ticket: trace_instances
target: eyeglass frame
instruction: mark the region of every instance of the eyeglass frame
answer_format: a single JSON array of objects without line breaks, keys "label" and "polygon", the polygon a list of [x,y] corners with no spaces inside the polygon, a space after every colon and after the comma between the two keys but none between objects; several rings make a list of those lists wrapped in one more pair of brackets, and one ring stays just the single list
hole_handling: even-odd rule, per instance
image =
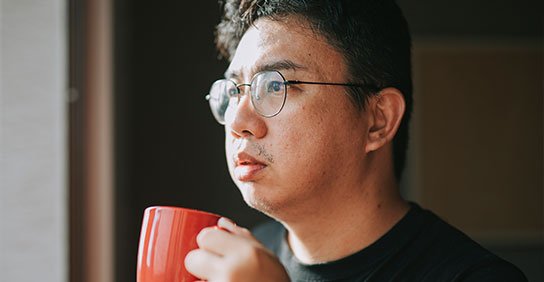
[{"label": "eyeglass frame", "polygon": [[[276,70],[266,70],[255,73],[249,83],[237,83],[231,79],[223,78],[225,79],[219,79],[213,82],[212,86],[216,83],[220,81],[229,81],[233,83],[237,91],[236,95],[237,95],[239,103],[242,92],[239,87],[245,86],[249,87],[251,92],[251,87],[255,78],[259,75],[266,73],[274,72],[280,75],[283,80],[283,86],[302,84],[319,85],[344,86],[349,87],[355,87],[368,88],[366,89],[372,92],[378,91],[377,87],[371,84],[351,83],[324,82],[307,81],[299,80],[287,80],[280,71]],[[249,94],[252,105],[256,113],[263,117],[267,118],[271,118],[279,114],[282,110],[285,105],[285,102],[287,98],[287,87],[284,87],[284,91],[282,104],[280,108],[274,114],[270,115],[265,115],[259,112],[256,108],[253,99],[253,95]],[[211,98],[211,95],[207,94],[205,98],[208,102]],[[224,125],[224,121],[222,122],[216,119],[220,124]]]}]

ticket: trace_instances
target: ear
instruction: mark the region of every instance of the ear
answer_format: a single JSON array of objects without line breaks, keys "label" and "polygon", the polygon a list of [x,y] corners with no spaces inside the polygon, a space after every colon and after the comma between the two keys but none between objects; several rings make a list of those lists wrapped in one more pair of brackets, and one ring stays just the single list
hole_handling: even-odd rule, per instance
[{"label": "ear", "polygon": [[369,120],[369,124],[367,136],[367,141],[365,149],[367,153],[378,150],[387,143],[392,141],[398,129],[405,111],[405,103],[403,95],[398,89],[389,87],[382,90],[375,96],[371,98],[372,100],[366,105],[370,106],[367,108]]}]

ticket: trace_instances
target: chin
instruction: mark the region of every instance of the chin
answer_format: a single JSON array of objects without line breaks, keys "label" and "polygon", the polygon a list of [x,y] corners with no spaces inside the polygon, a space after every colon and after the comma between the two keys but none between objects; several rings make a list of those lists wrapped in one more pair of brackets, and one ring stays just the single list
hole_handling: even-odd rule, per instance
[{"label": "chin", "polygon": [[254,183],[248,184],[242,182],[239,186],[239,189],[242,195],[244,200],[248,206],[261,212],[269,216],[273,216],[280,209],[281,205],[278,201],[274,201],[269,195],[264,195],[260,194],[255,191]]}]

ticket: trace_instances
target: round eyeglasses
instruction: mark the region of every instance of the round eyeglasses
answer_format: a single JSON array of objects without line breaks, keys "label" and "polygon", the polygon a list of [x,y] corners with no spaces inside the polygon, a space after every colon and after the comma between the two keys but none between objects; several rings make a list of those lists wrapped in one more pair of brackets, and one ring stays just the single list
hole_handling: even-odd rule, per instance
[{"label": "round eyeglasses", "polygon": [[225,114],[228,108],[232,109],[237,107],[241,98],[241,94],[240,87],[245,86],[250,87],[250,100],[256,112],[260,115],[268,118],[276,116],[284,107],[287,95],[287,85],[300,84],[335,85],[353,87],[364,87],[370,90],[368,85],[364,84],[342,83],[301,81],[297,80],[285,80],[284,76],[278,71],[265,71],[255,74],[250,83],[244,83],[238,84],[231,80],[227,79],[222,79],[215,81],[212,85],[209,94],[205,97],[209,102],[212,112],[216,120],[221,124],[225,125]]}]

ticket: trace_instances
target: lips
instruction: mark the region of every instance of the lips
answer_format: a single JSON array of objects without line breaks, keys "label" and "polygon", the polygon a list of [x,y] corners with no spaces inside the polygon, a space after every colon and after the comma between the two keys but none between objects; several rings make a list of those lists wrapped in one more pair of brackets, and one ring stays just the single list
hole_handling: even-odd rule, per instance
[{"label": "lips", "polygon": [[234,176],[240,181],[246,182],[253,181],[257,180],[262,171],[268,166],[265,163],[257,159],[249,154],[245,152],[239,152],[234,158],[235,165],[234,172]]}]

